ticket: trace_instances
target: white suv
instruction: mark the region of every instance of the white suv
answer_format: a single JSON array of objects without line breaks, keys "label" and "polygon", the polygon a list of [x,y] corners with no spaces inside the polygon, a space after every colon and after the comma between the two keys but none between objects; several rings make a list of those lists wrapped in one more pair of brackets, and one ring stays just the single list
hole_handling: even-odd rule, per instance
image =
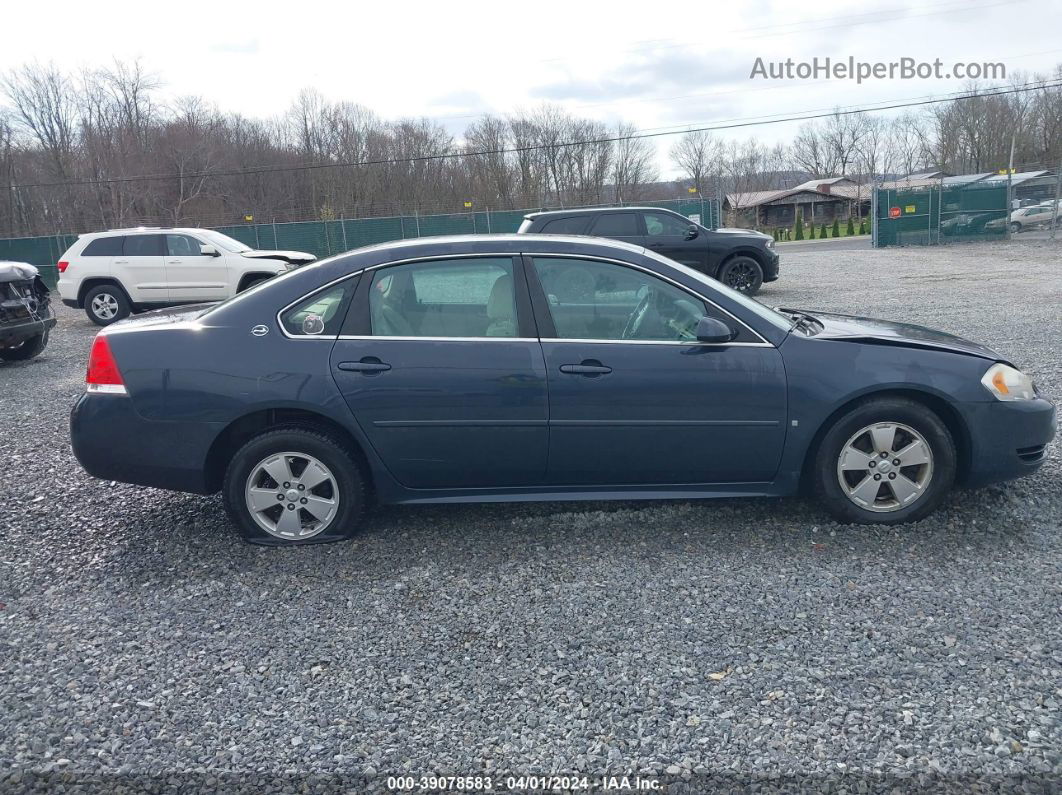
[{"label": "white suv", "polygon": [[58,292],[64,305],[83,309],[95,324],[106,326],[135,312],[167,306],[223,300],[255,284],[292,268],[314,261],[316,256],[304,252],[254,250],[234,239],[212,230],[180,228],[136,228],[81,235],[58,262]]}]

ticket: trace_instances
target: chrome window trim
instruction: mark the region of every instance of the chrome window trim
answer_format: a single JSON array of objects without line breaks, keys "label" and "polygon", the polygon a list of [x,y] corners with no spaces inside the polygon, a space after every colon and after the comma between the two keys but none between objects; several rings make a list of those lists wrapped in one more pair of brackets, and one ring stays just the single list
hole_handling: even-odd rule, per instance
[{"label": "chrome window trim", "polygon": [[[580,255],[549,253],[543,254],[525,254],[532,259],[547,257],[563,259],[579,259],[605,262],[635,269],[643,272],[669,283],[683,291],[696,297],[721,312],[761,341],[753,343],[715,343],[685,342],[661,341],[673,344],[728,345],[750,345],[774,347],[761,335],[745,323],[707,297],[671,278],[648,268],[630,262],[594,255]],[[595,340],[595,342],[617,342],[628,343],[642,341],[622,340]],[[542,338],[557,341],[562,341],[568,338]],[[590,340],[578,340],[586,342]]]},{"label": "chrome window trim", "polygon": [[[532,341],[595,344],[639,344],[719,347],[723,346],[746,347],[776,347],[745,323],[704,295],[654,270],[629,262],[596,255],[552,253],[500,252],[477,252],[472,254],[462,255],[447,254],[412,257],[364,267],[341,276],[301,296],[280,309],[275,316],[277,327],[286,338],[294,340],[330,341],[345,340],[462,341]],[[750,332],[760,342],[746,342],[708,343],[697,341],[672,341],[554,338],[473,337],[393,337],[370,335],[344,335],[326,336],[292,335],[287,332],[280,318],[288,310],[315,294],[325,290],[345,280],[382,268],[418,262],[442,260],[504,257],[510,259],[524,256],[532,258],[547,257],[563,259],[581,259],[605,262],[635,269],[661,279],[707,303]]]}]

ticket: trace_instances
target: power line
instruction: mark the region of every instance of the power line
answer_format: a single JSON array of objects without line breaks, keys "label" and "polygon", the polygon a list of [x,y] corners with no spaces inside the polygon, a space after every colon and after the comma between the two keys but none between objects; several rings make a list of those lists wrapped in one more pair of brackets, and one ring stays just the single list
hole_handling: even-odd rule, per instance
[{"label": "power line", "polygon": [[1062,80],[1034,81],[1021,86],[911,101],[903,101],[869,107],[838,109],[777,118],[760,118],[748,121],[739,121],[652,131],[640,131],[632,134],[589,139],[466,152],[450,152],[401,158],[391,158],[333,163],[306,163],[294,165],[276,165],[226,170],[117,177],[112,178],[17,184],[6,186],[12,189],[105,185],[168,180],[247,176],[340,168],[350,168],[380,165],[401,165],[450,160],[459,158],[491,156],[603,144],[700,132],[709,132],[858,114],[1001,96],[1062,87]]}]

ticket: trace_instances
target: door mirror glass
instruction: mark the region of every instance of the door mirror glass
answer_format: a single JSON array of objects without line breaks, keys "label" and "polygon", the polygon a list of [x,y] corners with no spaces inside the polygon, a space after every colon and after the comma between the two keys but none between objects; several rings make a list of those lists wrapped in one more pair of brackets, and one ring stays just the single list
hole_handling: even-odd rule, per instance
[{"label": "door mirror glass", "polygon": [[699,232],[697,226],[691,224],[688,228],[685,234],[685,240],[692,240],[698,237]]},{"label": "door mirror glass", "polygon": [[219,253],[216,247],[210,244],[201,244],[200,247],[200,254],[204,256],[219,256]]},{"label": "door mirror glass", "polygon": [[706,343],[723,343],[730,342],[736,335],[734,331],[725,323],[715,318],[704,316],[700,318],[697,325],[696,334],[698,341]]}]

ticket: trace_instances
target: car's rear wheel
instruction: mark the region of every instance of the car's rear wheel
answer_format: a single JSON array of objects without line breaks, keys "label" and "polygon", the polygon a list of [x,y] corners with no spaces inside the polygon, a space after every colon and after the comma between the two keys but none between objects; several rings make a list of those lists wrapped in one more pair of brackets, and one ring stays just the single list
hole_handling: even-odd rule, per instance
[{"label": "car's rear wheel", "polygon": [[904,398],[882,398],[871,400],[854,408],[836,421],[823,438],[815,459],[816,492],[827,509],[840,521],[869,524],[896,524],[920,520],[940,506],[954,482],[956,470],[956,452],[954,442],[946,426],[934,412],[922,404]]},{"label": "car's rear wheel", "polygon": [[31,359],[38,355],[43,351],[47,344],[49,336],[49,332],[47,329],[40,334],[25,340],[20,344],[0,350],[0,359],[7,361],[23,361]]},{"label": "car's rear wheel", "polygon": [[759,263],[750,256],[737,256],[727,262],[720,271],[719,281],[731,288],[748,295],[753,295],[761,288],[763,281],[763,271]]},{"label": "car's rear wheel", "polygon": [[331,437],[312,429],[293,427],[266,432],[245,443],[232,458],[226,473],[223,490],[225,508],[245,539],[253,543],[279,545],[320,543],[348,538],[357,530],[365,510],[365,480],[361,469],[351,455]]},{"label": "car's rear wheel", "polygon": [[131,308],[129,302],[124,293],[118,286],[106,284],[97,286],[89,290],[84,299],[84,306],[87,315],[92,322],[101,326],[106,326],[125,318],[130,314]]}]

